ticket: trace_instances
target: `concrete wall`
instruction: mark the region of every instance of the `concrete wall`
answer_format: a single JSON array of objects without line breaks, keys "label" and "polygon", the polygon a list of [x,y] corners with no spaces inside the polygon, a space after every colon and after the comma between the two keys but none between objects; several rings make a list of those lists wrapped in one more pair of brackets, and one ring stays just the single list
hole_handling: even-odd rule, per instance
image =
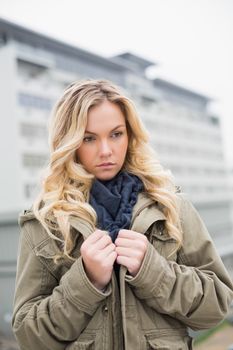
[{"label": "concrete wall", "polygon": [[0,334],[3,334],[7,336],[12,336],[11,326],[12,308],[13,298],[15,286],[16,266],[17,253],[18,245],[19,231],[17,223],[17,218],[16,214],[9,218],[1,219],[0,224]]},{"label": "concrete wall", "polygon": [[7,213],[19,210],[18,206],[20,202],[20,177],[15,175],[20,173],[19,154],[16,150],[18,149],[18,127],[16,111],[17,100],[17,96],[15,92],[16,76],[16,65],[13,45],[9,45],[0,47],[0,86],[1,108],[0,113],[1,119],[0,135],[1,143],[0,151],[1,167],[1,172],[0,191],[1,195],[0,206],[0,213]]}]

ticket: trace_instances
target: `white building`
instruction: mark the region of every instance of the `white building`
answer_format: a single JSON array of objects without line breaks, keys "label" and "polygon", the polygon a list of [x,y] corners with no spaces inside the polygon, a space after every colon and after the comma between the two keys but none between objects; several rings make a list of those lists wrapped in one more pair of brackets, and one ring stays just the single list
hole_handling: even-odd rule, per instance
[{"label": "white building", "polygon": [[154,140],[155,146],[161,156],[163,162],[174,174],[178,184],[180,184],[184,192],[187,192],[204,220],[216,244],[221,255],[229,269],[233,270],[232,251],[233,253],[233,240],[231,210],[232,196],[230,190],[224,159],[220,124],[220,120],[215,116],[209,113],[208,106],[211,101],[207,98],[203,96],[160,79],[154,81],[155,86],[161,93],[162,100],[158,103],[156,117],[156,129],[158,132]]},{"label": "white building", "polygon": [[195,92],[161,79],[147,80],[143,74],[146,68],[153,63],[130,54],[119,55],[115,60],[123,65],[123,60],[129,68],[131,61],[134,74],[128,72],[129,89],[137,104],[144,122],[150,132],[152,144],[165,168],[170,169],[175,177],[177,185],[181,186],[183,192],[187,193],[205,222],[213,238],[225,264],[233,276],[233,246],[232,193],[228,174],[225,166],[220,121],[218,117],[210,113],[211,100],[207,97]]},{"label": "white building", "polygon": [[52,106],[64,88],[72,81],[84,78],[102,78],[111,80],[122,87],[134,99],[144,121],[151,133],[151,140],[166,168],[170,168],[176,177],[176,182],[188,193],[204,219],[214,239],[228,269],[232,271],[233,259],[233,248],[232,225],[230,210],[231,201],[223,157],[219,119],[208,114],[209,98],[160,79],[150,80],[145,77],[145,69],[153,63],[137,56],[127,53],[108,59],[41,35],[0,19],[0,110],[1,114],[0,145],[1,168],[0,177],[0,288],[1,294],[0,317],[0,332],[10,333],[10,319],[15,273],[18,236],[17,217],[20,210],[31,206],[40,174],[48,159],[47,124]]}]

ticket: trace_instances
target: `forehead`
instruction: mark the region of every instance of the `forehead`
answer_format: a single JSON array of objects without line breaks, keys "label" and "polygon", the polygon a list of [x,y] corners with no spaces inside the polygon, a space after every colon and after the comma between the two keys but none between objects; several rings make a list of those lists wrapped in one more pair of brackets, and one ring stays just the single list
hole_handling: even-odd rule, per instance
[{"label": "forehead", "polygon": [[111,130],[117,126],[120,125],[125,125],[125,118],[123,113],[118,105],[107,100],[100,104],[91,108],[88,113],[86,130],[95,132],[107,130]]}]

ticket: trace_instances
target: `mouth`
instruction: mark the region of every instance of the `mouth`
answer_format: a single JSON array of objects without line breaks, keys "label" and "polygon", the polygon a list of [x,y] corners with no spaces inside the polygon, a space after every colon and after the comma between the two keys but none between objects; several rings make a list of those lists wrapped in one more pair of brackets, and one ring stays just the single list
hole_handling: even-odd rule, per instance
[{"label": "mouth", "polygon": [[104,162],[106,163],[102,163],[98,165],[96,166],[98,167],[110,167],[115,165],[115,163],[109,162]]}]

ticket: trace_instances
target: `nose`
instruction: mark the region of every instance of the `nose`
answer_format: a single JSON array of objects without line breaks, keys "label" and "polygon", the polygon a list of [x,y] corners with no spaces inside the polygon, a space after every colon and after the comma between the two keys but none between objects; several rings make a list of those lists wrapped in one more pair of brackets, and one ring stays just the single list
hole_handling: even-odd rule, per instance
[{"label": "nose", "polygon": [[101,140],[100,147],[100,156],[103,157],[107,157],[111,155],[112,154],[112,150],[108,141],[104,140],[102,142]]}]

